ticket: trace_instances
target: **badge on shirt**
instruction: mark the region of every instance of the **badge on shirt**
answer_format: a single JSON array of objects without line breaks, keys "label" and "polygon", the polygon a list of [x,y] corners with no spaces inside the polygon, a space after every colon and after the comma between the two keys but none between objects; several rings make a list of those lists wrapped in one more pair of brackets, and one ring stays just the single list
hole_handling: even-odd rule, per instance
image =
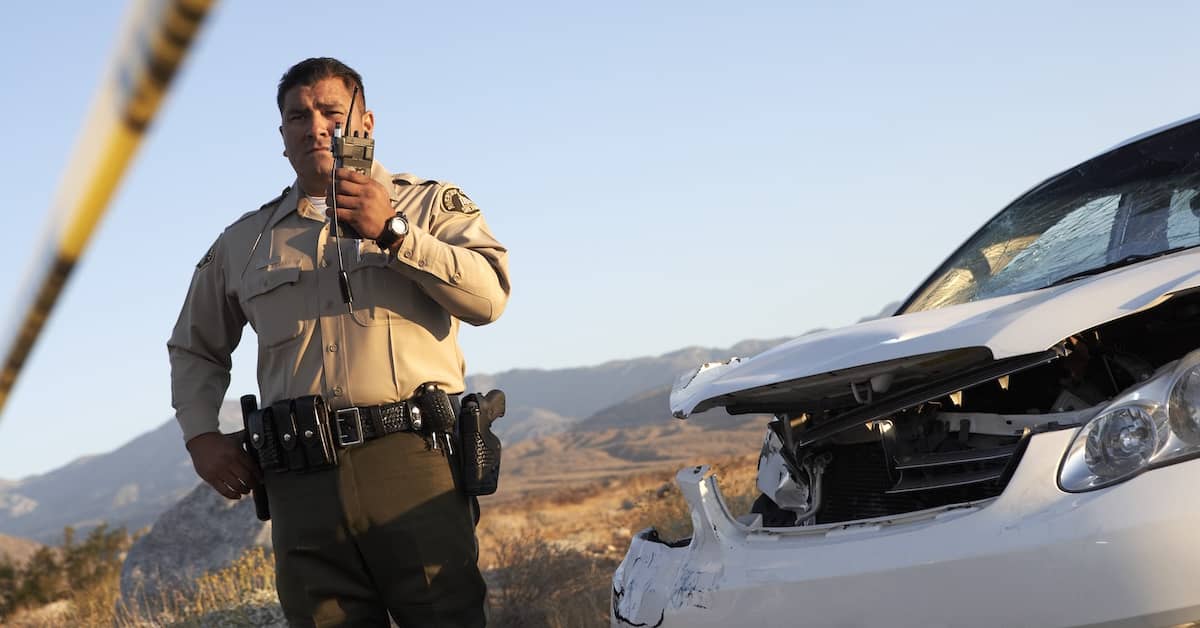
[{"label": "badge on shirt", "polygon": [[444,210],[448,211],[469,214],[476,213],[480,210],[470,199],[457,188],[448,188],[443,192],[442,202]]},{"label": "badge on shirt", "polygon": [[214,258],[215,254],[215,242],[210,248],[202,259],[198,262],[196,266],[196,270],[201,270],[212,262]]}]

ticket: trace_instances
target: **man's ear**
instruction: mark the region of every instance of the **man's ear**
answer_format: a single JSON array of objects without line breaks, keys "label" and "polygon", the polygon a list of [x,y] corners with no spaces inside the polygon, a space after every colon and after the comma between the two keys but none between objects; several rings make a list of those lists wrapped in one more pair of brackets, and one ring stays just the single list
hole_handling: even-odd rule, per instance
[{"label": "man's ear", "polygon": [[[281,140],[284,139],[284,133],[282,125],[278,126],[278,130],[280,134]],[[286,141],[285,143],[285,148],[283,152],[284,157],[285,156],[287,155],[286,150]]]},{"label": "man's ear", "polygon": [[362,113],[362,126],[367,136],[373,135],[374,122],[373,111],[367,110]]}]

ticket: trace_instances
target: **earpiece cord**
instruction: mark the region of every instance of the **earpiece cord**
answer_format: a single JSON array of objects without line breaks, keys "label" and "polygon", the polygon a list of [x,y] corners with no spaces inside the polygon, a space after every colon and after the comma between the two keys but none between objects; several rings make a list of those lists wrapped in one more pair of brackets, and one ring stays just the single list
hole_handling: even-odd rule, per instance
[{"label": "earpiece cord", "polygon": [[[337,213],[337,205],[336,170],[343,165],[342,142],[343,132],[341,123],[336,123],[334,131],[334,136],[330,146],[334,159],[334,171],[331,175],[332,215],[335,244],[337,251],[339,285],[344,301],[347,305],[349,314],[353,315],[353,298],[342,255],[340,222]],[[347,124],[349,124],[358,92],[357,84],[353,91],[346,117]]]},{"label": "earpiece cord", "polygon": [[334,131],[334,135],[331,146],[334,158],[334,171],[331,175],[331,202],[333,229],[336,251],[337,249],[338,278],[343,300],[347,305],[349,313],[353,314],[353,299],[347,274],[345,268],[342,254],[340,221],[337,212],[337,204],[336,169],[341,167],[342,157],[339,147],[342,136],[342,124],[336,123]]}]

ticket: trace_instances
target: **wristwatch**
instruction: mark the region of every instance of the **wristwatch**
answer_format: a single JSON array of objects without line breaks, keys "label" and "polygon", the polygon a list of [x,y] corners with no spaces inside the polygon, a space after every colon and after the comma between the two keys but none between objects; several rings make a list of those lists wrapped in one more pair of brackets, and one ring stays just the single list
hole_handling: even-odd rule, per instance
[{"label": "wristwatch", "polygon": [[409,232],[408,222],[402,213],[398,212],[385,222],[383,231],[375,240],[376,244],[382,249],[386,250],[389,249],[403,238]]}]

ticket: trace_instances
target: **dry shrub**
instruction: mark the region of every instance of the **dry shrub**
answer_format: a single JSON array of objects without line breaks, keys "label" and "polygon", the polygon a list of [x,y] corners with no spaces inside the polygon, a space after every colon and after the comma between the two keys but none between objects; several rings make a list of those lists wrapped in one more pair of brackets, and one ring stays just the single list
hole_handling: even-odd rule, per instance
[{"label": "dry shrub", "polygon": [[66,599],[61,599],[36,608],[24,608],[5,618],[2,625],[6,628],[44,628],[52,626],[85,625],[76,623],[67,619],[70,614],[70,604]]},{"label": "dry shrub", "polygon": [[[174,591],[162,604],[162,611],[150,619],[151,623],[172,626],[251,625],[251,617],[262,612],[261,606],[274,605],[274,568],[272,555],[263,547],[251,547],[228,566],[200,576],[189,591]],[[144,625],[145,618],[139,618],[126,625]]]},{"label": "dry shrub", "polygon": [[158,599],[141,599],[139,603],[127,605],[119,599],[119,582],[113,582],[111,591],[93,593],[86,604],[77,604],[71,608],[69,625],[107,625],[122,628],[226,626],[250,626],[283,625],[275,593],[273,559],[269,551],[261,547],[251,547],[227,567],[202,575],[186,588],[160,592]]},{"label": "dry shrub", "polygon": [[556,507],[579,504],[594,498],[607,492],[618,483],[613,477],[601,477],[589,482],[578,481],[567,485],[536,491],[531,491],[526,498],[538,499],[550,506]]},{"label": "dry shrub", "polygon": [[111,626],[118,622],[120,615],[117,606],[120,590],[120,574],[118,570],[83,589],[75,591],[68,597],[64,625],[85,626]]},{"label": "dry shrub", "polygon": [[539,531],[501,539],[496,546],[497,569],[491,574],[490,625],[499,627],[548,628],[594,626],[607,626],[612,572],[616,565],[612,560],[591,556],[575,549],[562,547],[546,540]]},{"label": "dry shrub", "polygon": [[658,530],[660,538],[669,543],[689,537],[692,532],[692,523],[689,508],[685,500],[675,485],[663,484],[664,489],[648,491],[637,500],[629,511],[626,527],[633,535],[646,528],[653,527]]},{"label": "dry shrub", "polygon": [[245,602],[247,593],[267,589],[274,589],[274,568],[273,559],[266,549],[257,546],[249,549],[231,564],[223,569],[201,576],[196,583],[196,592],[192,602],[198,614],[236,607]]}]

